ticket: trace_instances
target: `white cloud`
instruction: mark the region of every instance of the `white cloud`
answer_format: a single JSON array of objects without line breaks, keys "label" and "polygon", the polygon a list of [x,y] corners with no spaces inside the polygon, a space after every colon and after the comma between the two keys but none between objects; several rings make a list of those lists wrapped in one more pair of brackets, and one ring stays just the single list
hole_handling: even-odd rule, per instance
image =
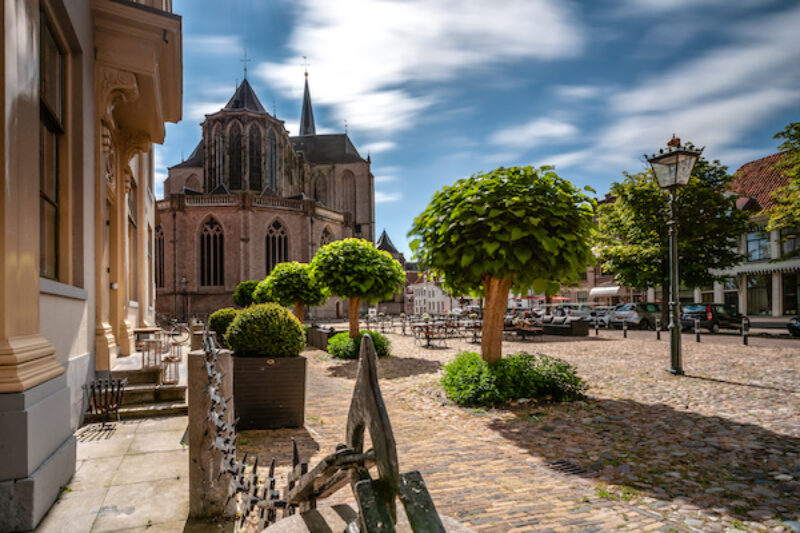
[{"label": "white cloud", "polygon": [[[779,14],[752,20],[729,31],[734,44],[724,45],[644,80],[639,85],[611,96],[608,102],[613,121],[597,133],[591,145],[585,150],[567,153],[551,158],[562,163],[590,168],[631,169],[646,165],[642,154],[651,153],[664,146],[673,132],[685,141],[707,146],[704,156],[731,166],[738,164],[745,153],[740,149],[747,133],[783,111],[795,109],[800,101],[800,41],[796,36],[796,28],[800,26],[800,8],[791,8]],[[748,156],[760,155],[751,151]]]},{"label": "white cloud", "polygon": [[559,85],[554,88],[557,95],[565,99],[582,100],[592,99],[601,95],[604,89],[603,87],[591,85]]},{"label": "white cloud", "polygon": [[492,144],[501,145],[509,147],[529,148],[538,144],[562,140],[579,134],[578,128],[566,122],[550,118],[536,118],[522,125],[496,131],[490,135],[489,140]]},{"label": "white cloud", "polygon": [[377,185],[379,183],[381,184],[394,182],[397,180],[396,176],[388,175],[379,175],[381,176],[376,176],[374,177],[374,181]]},{"label": "white cloud", "polygon": [[185,35],[183,40],[184,48],[184,52],[208,55],[225,55],[242,54],[243,50],[243,46],[239,35],[220,35],[206,34],[204,35]]},{"label": "white cloud", "polygon": [[379,141],[377,142],[369,143],[362,146],[360,149],[361,152],[375,154],[395,149],[399,145],[395,142],[391,141]]},{"label": "white cloud", "polygon": [[168,176],[167,168],[164,162],[164,156],[166,149],[161,145],[157,144],[153,144],[153,159],[154,173],[155,193],[157,198],[163,197],[163,183]]},{"label": "white cloud", "polygon": [[436,103],[429,86],[409,88],[403,84],[416,82],[433,83],[451,79],[465,71],[503,62],[527,59],[556,59],[574,56],[583,48],[583,38],[574,13],[561,2],[553,0],[508,0],[501,9],[489,2],[456,2],[452,0],[411,0],[403,2],[388,0],[299,0],[297,11],[302,14],[290,37],[289,48],[295,54],[282,63],[262,63],[255,68],[257,74],[288,97],[299,98],[302,89],[301,64],[303,55],[308,56],[311,64],[310,81],[314,102],[332,106],[335,118],[345,120],[360,131],[394,132],[410,127],[421,112]]},{"label": "white cloud", "polygon": [[375,190],[375,202],[376,204],[396,202],[403,198],[402,192],[387,192]]},{"label": "white cloud", "polygon": [[226,105],[227,100],[222,101],[203,101],[189,102],[185,104],[184,120],[185,119],[196,121],[202,121],[205,119],[205,115],[214,113],[222,109]]}]

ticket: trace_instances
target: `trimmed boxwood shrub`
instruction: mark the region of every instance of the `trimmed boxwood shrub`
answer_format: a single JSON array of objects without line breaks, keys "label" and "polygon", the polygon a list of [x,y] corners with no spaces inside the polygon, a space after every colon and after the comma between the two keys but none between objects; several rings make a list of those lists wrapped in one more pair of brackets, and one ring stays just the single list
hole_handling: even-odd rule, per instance
[{"label": "trimmed boxwood shrub", "polygon": [[293,314],[285,308],[275,303],[268,303],[254,305],[240,311],[229,327],[225,337],[226,342],[237,356],[292,357],[299,355],[305,343],[305,334],[302,326]]},{"label": "trimmed boxwood shrub", "polygon": [[236,288],[233,295],[233,301],[235,305],[244,308],[254,303],[253,294],[260,280],[247,280],[239,283]]},{"label": "trimmed boxwood shrub", "polygon": [[450,363],[445,365],[442,384],[448,396],[457,404],[467,406],[494,406],[521,398],[547,399],[554,401],[574,400],[582,397],[587,385],[577,374],[575,368],[565,361],[542,354],[529,354],[522,352],[510,355],[493,364],[486,363],[476,352],[462,352]]},{"label": "trimmed boxwood shrub", "polygon": [[239,312],[239,310],[232,308],[223,308],[216,311],[209,316],[209,328],[217,334],[217,338],[219,341],[224,343],[224,336],[228,328]]},{"label": "trimmed boxwood shrub", "polygon": [[350,338],[348,332],[338,333],[329,339],[327,351],[332,356],[339,359],[356,359],[359,357],[360,343],[364,334],[370,334],[378,356],[380,357],[389,356],[390,342],[385,336],[378,332],[369,330],[361,330],[356,338]]}]

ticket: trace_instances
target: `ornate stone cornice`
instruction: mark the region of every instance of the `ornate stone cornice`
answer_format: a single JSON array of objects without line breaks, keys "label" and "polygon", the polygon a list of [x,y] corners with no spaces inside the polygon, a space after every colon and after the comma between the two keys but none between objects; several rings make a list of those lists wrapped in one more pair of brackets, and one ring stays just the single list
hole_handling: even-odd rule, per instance
[{"label": "ornate stone cornice", "polygon": [[139,98],[139,89],[135,74],[131,72],[121,70],[107,66],[100,66],[100,87],[102,107],[104,111],[103,116],[113,117],[113,108],[120,104],[134,101]]}]

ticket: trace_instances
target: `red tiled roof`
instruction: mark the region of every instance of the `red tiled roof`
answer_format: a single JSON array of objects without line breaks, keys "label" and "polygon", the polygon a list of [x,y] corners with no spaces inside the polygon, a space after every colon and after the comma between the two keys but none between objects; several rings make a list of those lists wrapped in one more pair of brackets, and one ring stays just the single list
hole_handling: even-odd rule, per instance
[{"label": "red tiled roof", "polygon": [[[773,168],[778,163],[785,152],[781,152],[746,163],[739,168],[734,175],[734,179],[730,189],[741,197],[737,203],[737,207],[741,206],[749,210],[758,211],[771,207],[773,203],[772,192],[787,183],[787,177],[783,175],[782,171]],[[752,198],[752,203],[746,200]]]}]

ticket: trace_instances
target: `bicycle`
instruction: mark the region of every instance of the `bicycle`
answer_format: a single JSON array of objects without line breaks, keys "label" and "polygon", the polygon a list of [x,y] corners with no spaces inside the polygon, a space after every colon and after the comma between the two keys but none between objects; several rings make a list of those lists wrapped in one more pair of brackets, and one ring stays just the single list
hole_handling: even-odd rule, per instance
[{"label": "bicycle", "polygon": [[162,328],[167,336],[170,338],[173,343],[180,344],[184,344],[189,341],[191,334],[191,330],[188,324],[180,322],[174,317],[169,317],[162,320]]}]

